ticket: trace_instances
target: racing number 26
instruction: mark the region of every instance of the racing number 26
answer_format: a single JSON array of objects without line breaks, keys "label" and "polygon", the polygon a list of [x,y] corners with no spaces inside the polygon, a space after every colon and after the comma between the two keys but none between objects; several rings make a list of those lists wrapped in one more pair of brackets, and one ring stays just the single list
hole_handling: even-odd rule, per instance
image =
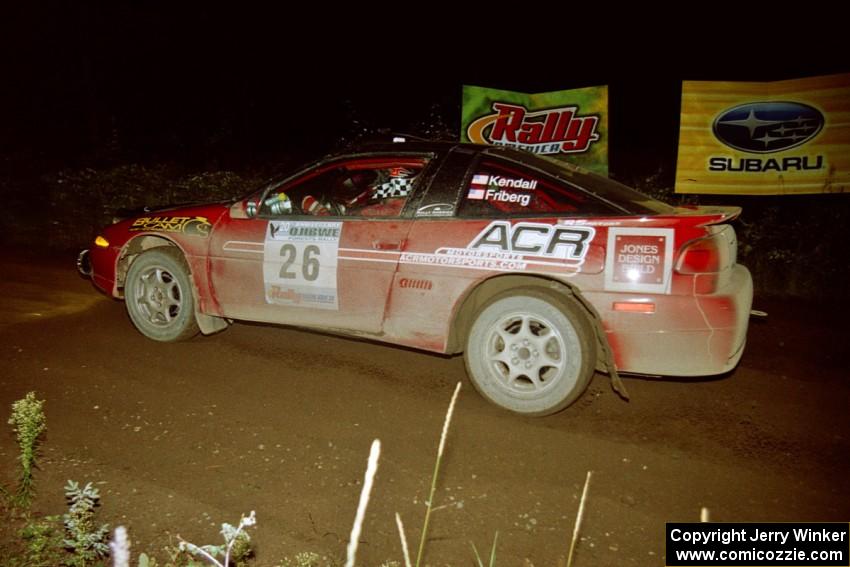
[{"label": "racing number 26", "polygon": [[[304,249],[303,255],[302,274],[303,278],[308,281],[315,281],[319,275],[320,263],[318,257],[320,253],[319,247],[315,245],[307,245]],[[288,243],[283,245],[280,251],[280,255],[285,258],[280,270],[280,278],[285,279],[293,279],[298,277],[296,272],[290,270],[290,268],[297,258],[297,248],[292,244]]]}]

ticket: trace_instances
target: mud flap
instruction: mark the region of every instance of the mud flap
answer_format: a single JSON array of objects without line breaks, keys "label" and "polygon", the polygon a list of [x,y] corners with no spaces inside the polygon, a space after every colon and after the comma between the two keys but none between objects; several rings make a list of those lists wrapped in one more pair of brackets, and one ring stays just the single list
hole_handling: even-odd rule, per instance
[{"label": "mud flap", "polygon": [[582,305],[590,315],[600,349],[604,359],[606,370],[610,377],[612,389],[624,400],[629,401],[630,397],[625,386],[618,373],[612,352],[603,326],[599,315],[593,306],[576,290],[571,290],[574,296]]},{"label": "mud flap", "polygon": [[227,328],[230,324],[228,320],[220,317],[203,314],[196,310],[195,313],[196,320],[202,334],[205,335],[210,335],[221,331]]}]

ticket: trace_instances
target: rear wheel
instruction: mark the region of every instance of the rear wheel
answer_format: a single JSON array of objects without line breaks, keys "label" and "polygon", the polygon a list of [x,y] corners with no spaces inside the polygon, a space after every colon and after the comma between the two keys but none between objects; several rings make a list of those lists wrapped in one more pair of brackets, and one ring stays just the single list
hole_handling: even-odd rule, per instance
[{"label": "rear wheel", "polygon": [[194,310],[194,301],[188,266],[178,249],[170,247],[159,247],[147,251],[138,256],[129,267],[125,284],[125,304],[131,320],[141,333],[151,339],[164,342],[180,341],[190,338],[199,332]]},{"label": "rear wheel", "polygon": [[593,338],[593,331],[581,307],[569,297],[556,302],[545,294],[529,290],[523,292],[497,297],[479,311],[469,332],[465,354],[468,373],[477,390],[486,398],[497,405],[521,414],[540,416],[557,412],[571,404],[584,392],[594,372],[596,354]]}]

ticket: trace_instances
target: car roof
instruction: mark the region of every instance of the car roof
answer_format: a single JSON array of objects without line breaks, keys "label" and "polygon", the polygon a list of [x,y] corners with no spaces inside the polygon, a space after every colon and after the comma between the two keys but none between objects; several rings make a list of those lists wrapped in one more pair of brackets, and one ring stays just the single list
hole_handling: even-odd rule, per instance
[{"label": "car roof", "polygon": [[366,142],[352,146],[352,148],[339,153],[344,154],[361,151],[365,152],[370,151],[390,152],[395,151],[444,151],[456,149],[462,149],[474,153],[495,153],[507,155],[521,159],[526,159],[534,154],[508,147],[477,144],[465,142],[444,141],[410,140],[406,139],[398,142],[384,141]]},{"label": "car roof", "polygon": [[504,146],[495,146],[446,141],[432,141],[404,138],[404,141],[391,142],[386,140],[362,142],[327,156],[317,163],[322,163],[360,154],[389,153],[448,153],[454,151],[460,151],[472,155],[497,156],[538,169],[556,177],[579,178],[584,181],[580,184],[584,189],[629,214],[672,214],[675,208],[625,185],[566,161],[558,160],[547,160],[535,154]]}]

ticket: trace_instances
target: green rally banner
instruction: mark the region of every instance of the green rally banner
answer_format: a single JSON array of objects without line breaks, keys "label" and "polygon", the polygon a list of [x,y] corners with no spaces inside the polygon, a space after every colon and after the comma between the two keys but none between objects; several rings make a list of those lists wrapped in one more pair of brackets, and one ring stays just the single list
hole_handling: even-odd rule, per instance
[{"label": "green rally banner", "polygon": [[530,94],[464,85],[461,127],[461,141],[479,144],[506,146],[541,155],[564,159],[592,171],[607,175],[608,169],[608,86],[601,86],[534,94]]}]

